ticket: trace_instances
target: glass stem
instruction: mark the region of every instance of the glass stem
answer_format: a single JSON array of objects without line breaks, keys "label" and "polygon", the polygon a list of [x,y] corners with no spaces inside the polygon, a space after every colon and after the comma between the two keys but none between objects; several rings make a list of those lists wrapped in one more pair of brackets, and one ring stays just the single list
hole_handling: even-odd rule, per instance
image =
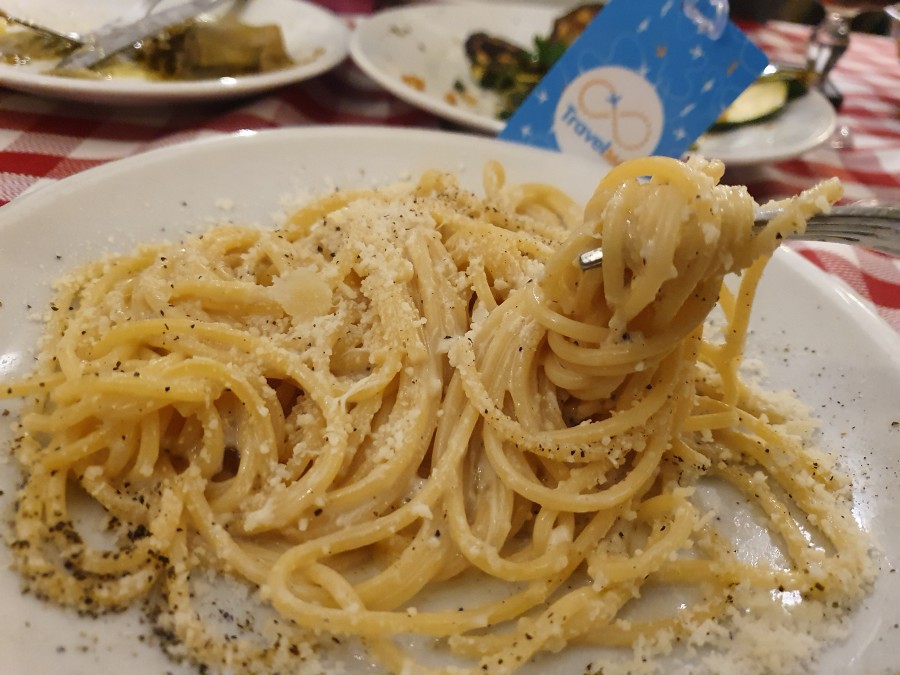
[{"label": "glass stem", "polygon": [[815,74],[815,83],[820,84],[826,80],[833,67],[849,46],[851,32],[850,21],[844,16],[837,12],[828,12],[823,20],[814,30],[811,36],[807,51],[806,62],[807,68]]}]

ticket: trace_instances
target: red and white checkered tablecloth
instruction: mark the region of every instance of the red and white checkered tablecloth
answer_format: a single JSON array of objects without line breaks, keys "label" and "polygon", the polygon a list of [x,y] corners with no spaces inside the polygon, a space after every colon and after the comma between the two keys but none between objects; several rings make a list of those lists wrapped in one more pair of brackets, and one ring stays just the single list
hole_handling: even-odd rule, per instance
[{"label": "red and white checkered tablecloth", "polygon": [[[888,38],[865,34],[853,34],[850,46],[830,78],[844,97],[838,116],[838,124],[847,126],[852,131],[852,147],[836,149],[827,144],[788,161],[729,171],[726,180],[746,185],[759,201],[793,194],[828,176],[837,176],[843,183],[847,201],[876,200],[900,203],[900,63],[896,45]],[[848,284],[861,296],[872,303],[879,313],[892,326],[900,332],[900,259],[857,247],[835,244],[813,243],[794,243],[793,247],[811,261]],[[810,27],[773,21],[763,27],[744,27],[772,61],[802,63]]]},{"label": "red and white checkered tablecloth", "polygon": [[[328,124],[364,124],[425,127],[443,127],[443,122],[392,97],[347,62],[325,75],[250,100],[234,102],[147,109],[96,106],[44,99],[0,88],[0,205],[13,200],[22,194],[97,165],[162,146],[213,135],[277,127]],[[792,160],[729,171],[726,177],[730,182],[746,184],[758,201],[793,194],[826,177],[838,176],[844,183],[848,201],[880,199],[900,203],[900,63],[894,43],[886,37],[856,34],[831,79],[846,97],[838,119],[853,130],[854,146],[837,150],[825,145]],[[846,282],[900,333],[900,259],[861,249],[841,245],[791,244],[813,263]],[[809,27],[777,22],[744,28],[774,61],[801,62]],[[356,12],[367,3],[347,0],[341,8]]]}]

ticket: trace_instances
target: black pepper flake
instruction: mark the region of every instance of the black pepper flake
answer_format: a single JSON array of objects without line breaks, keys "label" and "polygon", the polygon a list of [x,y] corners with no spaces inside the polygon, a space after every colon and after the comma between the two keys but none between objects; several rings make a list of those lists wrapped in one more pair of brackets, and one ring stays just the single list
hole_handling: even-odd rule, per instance
[{"label": "black pepper flake", "polygon": [[129,540],[134,541],[150,536],[151,534],[150,530],[143,525],[144,524],[140,524],[133,530],[128,532],[128,536]]}]

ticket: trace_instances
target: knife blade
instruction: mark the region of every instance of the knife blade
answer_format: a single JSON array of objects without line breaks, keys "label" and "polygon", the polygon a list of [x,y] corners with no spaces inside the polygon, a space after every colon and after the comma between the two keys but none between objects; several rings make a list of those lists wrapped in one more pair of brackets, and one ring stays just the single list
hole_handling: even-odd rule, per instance
[{"label": "knife blade", "polygon": [[191,0],[180,5],[152,13],[137,21],[129,24],[102,28],[90,36],[87,36],[84,44],[66,56],[56,65],[55,69],[87,69],[142,40],[155,35],[167,28],[234,0]]}]

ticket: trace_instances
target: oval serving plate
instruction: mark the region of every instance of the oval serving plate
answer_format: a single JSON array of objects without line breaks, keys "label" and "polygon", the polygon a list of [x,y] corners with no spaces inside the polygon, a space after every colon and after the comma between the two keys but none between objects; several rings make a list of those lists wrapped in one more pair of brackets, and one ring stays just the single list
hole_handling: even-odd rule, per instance
[{"label": "oval serving plate", "polygon": [[[424,169],[435,168],[456,172],[465,186],[479,191],[484,162],[501,160],[511,182],[540,181],[557,185],[582,204],[592,193],[600,177],[598,168],[587,160],[471,135],[384,128],[317,127],[273,131],[184,143],[104,165],[35,191],[0,209],[0,379],[26,373],[41,326],[34,316],[49,305],[49,282],[84,260],[109,252],[130,250],[137,242],[171,240],[225,221],[271,226],[298,198],[343,187],[376,185],[412,178]],[[822,441],[840,455],[842,465],[854,480],[854,515],[878,542],[880,572],[874,592],[847,620],[848,638],[823,651],[815,670],[822,673],[884,673],[897,663],[894,642],[900,615],[900,574],[891,573],[900,563],[900,501],[892,499],[900,472],[899,433],[895,393],[900,385],[900,338],[854,295],[797,254],[779,250],[766,272],[755,306],[748,354],[769,366],[765,381],[773,388],[793,388],[823,421]],[[89,620],[20,593],[18,577],[8,568],[9,550],[0,545],[0,651],[8,673],[125,671],[134,674],[195,671],[169,662],[154,646],[136,610]],[[581,673],[599,652],[586,647],[573,647],[529,665],[523,672]],[[0,511],[7,513],[15,497],[16,473],[12,461],[0,461]],[[0,446],[7,448],[11,433],[7,423],[0,430]],[[460,595],[469,597],[480,592],[461,583]]]}]

